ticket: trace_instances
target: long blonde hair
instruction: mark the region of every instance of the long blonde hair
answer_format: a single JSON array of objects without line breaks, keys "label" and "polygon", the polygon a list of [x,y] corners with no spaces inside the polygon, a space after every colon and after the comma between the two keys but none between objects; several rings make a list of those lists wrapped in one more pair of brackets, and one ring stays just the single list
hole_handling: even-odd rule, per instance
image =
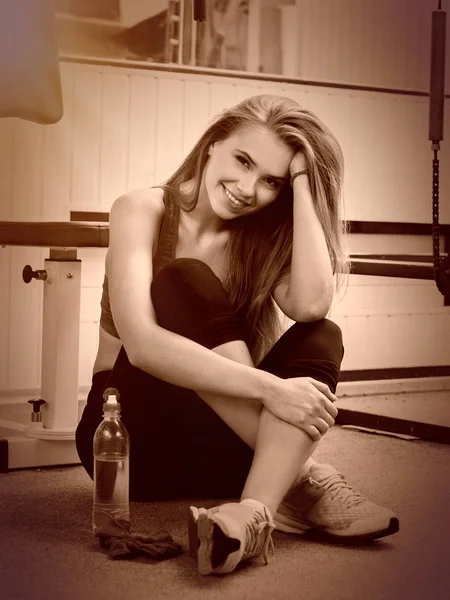
[{"label": "long blonde hair", "polygon": [[[212,143],[224,140],[241,129],[265,127],[273,132],[294,151],[302,151],[305,157],[314,204],[324,232],[338,288],[344,275],[349,271],[345,242],[346,225],[341,216],[341,201],[343,178],[343,156],[339,143],[329,128],[312,112],[303,108],[292,99],[269,95],[259,95],[248,98],[217,115],[178,169],[163,185],[186,212],[193,210],[197,203],[203,172],[208,159],[208,150]],[[288,272],[292,253],[293,231],[293,191],[287,184],[281,190],[276,200],[261,211],[234,219],[229,222],[230,233],[227,248],[227,278],[224,284],[231,303],[240,320],[253,361],[258,364],[281,333],[279,317],[272,293],[274,288]],[[194,185],[190,194],[182,196],[179,192],[180,184],[193,179]]]}]

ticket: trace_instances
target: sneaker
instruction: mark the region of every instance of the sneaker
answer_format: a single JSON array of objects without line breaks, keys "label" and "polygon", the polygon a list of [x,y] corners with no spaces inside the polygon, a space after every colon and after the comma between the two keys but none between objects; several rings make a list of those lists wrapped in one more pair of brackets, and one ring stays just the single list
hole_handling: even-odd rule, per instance
[{"label": "sneaker", "polygon": [[190,507],[189,520],[189,553],[196,560],[199,573],[203,575],[214,574],[224,574],[233,571],[239,562],[261,556],[267,565],[269,561],[269,549],[273,554],[273,544],[271,534],[274,528],[274,524],[268,508],[263,504],[255,500],[247,499],[237,503],[228,503],[210,509]]},{"label": "sneaker", "polygon": [[314,464],[305,478],[298,484],[290,489],[280,505],[274,517],[276,529],[285,532],[301,534],[310,529],[315,529],[341,541],[358,541],[375,539],[396,533],[399,529],[399,521],[395,514],[390,510],[374,504],[353,489],[346,481],[343,475],[330,465],[322,464]]}]

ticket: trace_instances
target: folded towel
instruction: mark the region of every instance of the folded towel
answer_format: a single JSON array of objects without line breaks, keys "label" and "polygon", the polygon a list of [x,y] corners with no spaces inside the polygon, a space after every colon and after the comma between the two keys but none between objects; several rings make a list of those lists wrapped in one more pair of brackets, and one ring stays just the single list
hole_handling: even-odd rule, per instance
[{"label": "folded towel", "polygon": [[99,538],[100,546],[108,550],[109,557],[113,559],[132,559],[136,556],[141,555],[146,556],[159,561],[171,558],[181,553],[182,549],[181,545],[175,542],[170,534],[165,531],[159,531],[152,534],[138,533],[131,532],[131,528],[130,521],[122,519],[116,519],[108,514],[108,519],[105,524],[95,529],[95,536]]}]

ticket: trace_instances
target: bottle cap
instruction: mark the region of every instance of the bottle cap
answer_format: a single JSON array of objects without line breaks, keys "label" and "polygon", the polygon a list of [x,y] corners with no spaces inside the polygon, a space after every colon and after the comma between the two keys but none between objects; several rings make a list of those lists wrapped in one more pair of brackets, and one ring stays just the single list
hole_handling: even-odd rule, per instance
[{"label": "bottle cap", "polygon": [[103,398],[105,403],[109,405],[113,405],[118,404],[118,401],[120,397],[120,395],[117,389],[112,387],[108,387],[103,393]]}]

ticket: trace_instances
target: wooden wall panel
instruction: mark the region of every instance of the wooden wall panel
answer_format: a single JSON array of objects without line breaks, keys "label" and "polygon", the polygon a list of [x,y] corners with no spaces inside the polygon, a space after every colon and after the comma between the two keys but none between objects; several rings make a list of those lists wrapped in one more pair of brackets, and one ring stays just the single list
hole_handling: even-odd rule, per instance
[{"label": "wooden wall panel", "polygon": [[92,370],[98,346],[98,329],[101,309],[100,305],[104,272],[104,262],[106,254],[106,249],[92,248],[83,248],[78,251],[78,256],[82,261],[80,309],[80,340],[79,363],[79,385],[84,388],[89,387],[92,380]]},{"label": "wooden wall panel", "polygon": [[176,78],[165,76],[161,76],[158,80],[157,109],[156,144],[155,176],[157,184],[168,178],[177,167],[183,158],[183,123],[184,101],[184,85],[182,80]]},{"label": "wooden wall panel", "polygon": [[422,366],[447,366],[450,362],[450,348],[448,342],[450,338],[450,316],[447,310],[431,311],[426,313],[414,312],[407,313],[397,312],[386,313],[386,308],[381,310],[362,311],[358,314],[332,315],[331,319],[340,326],[344,334],[345,354],[342,369],[376,369]]},{"label": "wooden wall panel", "polygon": [[63,69],[61,73],[63,94],[64,116],[58,123],[42,127],[43,135],[42,178],[43,176],[42,190],[43,198],[41,219],[51,221],[64,221],[70,218],[69,212],[71,185],[72,149],[73,145],[73,97],[74,79],[72,70]]},{"label": "wooden wall panel", "polygon": [[[44,127],[14,119],[0,120],[0,220],[66,220],[70,210],[109,210],[116,197],[128,189],[159,183],[173,172],[215,114],[250,94],[274,93],[295,98],[302,105],[316,112],[335,132],[343,148],[346,165],[345,194],[346,218],[356,220],[378,220],[431,221],[431,153],[427,135],[428,99],[300,85],[152,71],[62,63],[65,113],[59,124]],[[351,276],[347,295],[333,305],[333,317],[342,327],[347,344],[344,368],[369,368],[449,363],[448,350],[442,340],[450,338],[447,309],[442,309],[442,298],[432,282]],[[0,274],[7,290],[0,302],[0,389],[31,388],[39,386],[42,307],[42,283],[34,281],[27,286],[20,279],[24,264],[43,269],[47,249],[0,249]],[[80,327],[80,385],[89,386],[98,338],[99,303],[104,265],[105,250],[88,249],[78,252],[83,261]],[[431,238],[351,235],[348,243],[351,252],[431,253]],[[441,145],[441,221],[450,221],[449,204],[445,205],[450,189],[450,171],[444,168],[449,159],[448,145]],[[360,343],[369,338],[376,341],[362,354]],[[450,137],[447,118],[446,135]]]},{"label": "wooden wall panel", "polygon": [[410,279],[400,281],[396,278],[350,275],[349,285],[339,290],[335,299],[333,313],[341,315],[349,315],[359,311],[384,310],[388,314],[400,311],[419,312],[425,307],[430,310],[439,309],[443,306],[442,296],[437,289],[434,282]]},{"label": "wooden wall panel", "polygon": [[397,253],[404,254],[432,254],[432,240],[431,236],[398,235],[378,234],[350,234],[348,238],[349,253],[380,253],[393,254]]},{"label": "wooden wall panel", "polygon": [[[10,329],[9,308],[11,296],[10,277],[11,248],[6,248],[0,247],[0,276],[2,292],[0,294],[0,389],[6,389],[8,385],[9,359],[9,339]],[[12,212],[13,158],[13,139],[16,120],[4,118],[0,120],[0,220],[10,220]]]},{"label": "wooden wall panel", "polygon": [[99,210],[109,210],[112,200],[127,191],[127,179],[129,115],[129,89],[130,75],[112,68],[103,73],[102,88],[100,162],[100,168]]},{"label": "wooden wall panel", "polygon": [[11,296],[10,276],[11,248],[4,248],[0,247],[0,276],[2,283],[2,293],[0,293],[0,389],[8,389],[9,357],[10,320],[10,311],[9,311]]},{"label": "wooden wall panel", "polygon": [[235,85],[231,85],[224,80],[220,81],[215,80],[210,83],[210,105],[209,118],[212,118],[221,111],[237,102]]},{"label": "wooden wall panel", "polygon": [[[134,74],[130,79],[130,99],[128,141],[128,162],[127,171],[128,175],[127,188],[132,189],[143,186],[150,186],[156,183],[155,169],[156,153],[157,91],[157,79],[151,73],[146,75]],[[109,199],[112,205],[113,199]]]},{"label": "wooden wall panel", "polygon": [[13,168],[13,151],[14,131],[17,120],[10,118],[1,118],[0,121],[0,220],[7,220],[11,219],[12,211]]},{"label": "wooden wall panel", "polygon": [[43,139],[43,130],[42,126],[27,121],[17,120],[14,131],[13,144],[12,184],[11,205],[11,220],[40,220],[43,208],[43,188],[42,171]]},{"label": "wooden wall panel", "polygon": [[25,284],[22,279],[22,269],[28,263],[34,268],[44,268],[44,253],[42,249],[16,247],[11,249],[11,254],[9,288],[11,292],[9,306],[9,336],[8,353],[9,365],[7,381],[9,389],[25,389],[40,386],[42,331],[43,282],[32,280],[29,284]]},{"label": "wooden wall panel", "polygon": [[103,78],[101,69],[92,67],[82,69],[73,68],[75,78],[74,82],[73,131],[71,175],[70,210],[79,210],[83,207],[90,207],[92,211],[95,205],[98,210],[100,189],[101,142]]},{"label": "wooden wall panel", "polygon": [[[439,153],[440,165],[440,174],[439,179],[441,204],[440,209],[441,222],[450,223],[450,168],[447,166],[450,165],[450,99],[446,99],[444,109],[445,118],[444,121],[444,141],[440,144],[441,150]],[[427,164],[431,166],[432,154],[430,151],[426,154],[428,159]],[[450,54],[447,59],[447,73],[450,73]],[[446,89],[450,94],[450,76]],[[450,26],[448,23],[447,28],[447,39],[450,38],[449,30]],[[450,41],[447,41],[447,48],[450,49]],[[428,165],[428,173],[432,168]],[[431,200],[431,192],[429,192],[429,197]],[[429,189],[431,190],[431,184]]]},{"label": "wooden wall panel", "polygon": [[78,376],[79,386],[89,390],[92,380],[92,371],[96,355],[98,344],[98,323],[90,321],[80,320],[80,335],[79,358],[79,367]]},{"label": "wooden wall panel", "polygon": [[244,82],[240,82],[236,83],[235,88],[235,104],[251,96],[259,94],[261,88],[262,82],[246,80]]},{"label": "wooden wall panel", "polygon": [[187,156],[205,130],[208,125],[210,106],[210,84],[207,82],[187,79],[184,83],[185,89],[183,115],[183,120],[182,157]]}]

